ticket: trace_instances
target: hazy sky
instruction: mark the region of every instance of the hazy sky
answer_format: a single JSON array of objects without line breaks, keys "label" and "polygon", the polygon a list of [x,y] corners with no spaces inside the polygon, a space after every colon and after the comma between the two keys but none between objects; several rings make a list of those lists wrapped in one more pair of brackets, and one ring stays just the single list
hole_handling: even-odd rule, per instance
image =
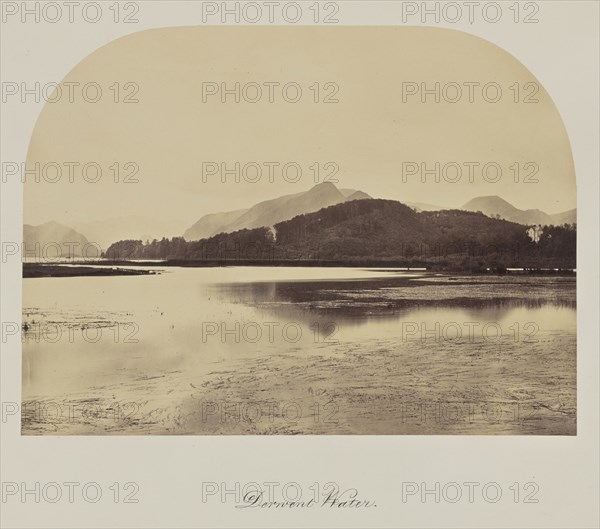
[{"label": "hazy sky", "polygon": [[[575,178],[569,143],[559,113],[542,86],[534,96],[536,80],[516,59],[492,44],[468,34],[446,29],[397,27],[197,27],[148,30],[116,40],[87,57],[70,72],[62,82],[98,83],[103,93],[98,103],[85,102],[78,87],[74,89],[74,102],[70,102],[66,86],[58,102],[46,104],[37,123],[29,149],[28,164],[57,164],[63,168],[59,183],[26,183],[25,223],[36,224],[54,219],[65,223],[134,215],[192,223],[205,214],[247,207],[259,201],[309,189],[315,184],[315,162],[320,162],[319,182],[331,171],[328,161],[339,166],[337,187],[360,189],[375,197],[458,207],[477,195],[499,195],[521,209],[536,208],[553,213],[576,207]],[[246,177],[255,178],[257,164],[263,173],[259,183],[235,182],[232,175],[222,184],[220,171],[203,181],[203,163],[248,164]],[[70,183],[65,162],[99,164],[103,175],[97,183],[86,182],[77,166]],[[115,162],[120,165],[119,181],[128,173],[126,162],[138,164],[137,183],[114,183]],[[233,93],[221,102],[221,83],[231,89],[240,82],[240,103],[235,103]],[[420,93],[422,82],[431,90],[440,82],[440,103],[430,94],[424,104]],[[285,181],[280,168],[290,162],[288,181],[300,166],[303,174],[295,184]],[[440,162],[439,183],[431,173],[422,183],[421,163],[432,169]],[[481,167],[489,162],[487,179],[495,179],[497,166],[503,170],[498,182],[485,182]],[[286,102],[282,88],[288,82],[287,99],[295,99],[297,84],[303,90],[298,103]],[[498,103],[486,102],[498,98],[494,84],[481,91],[486,83],[496,83],[502,90]],[[270,182],[267,162],[278,163]],[[218,94],[202,96],[207,87],[220,89]],[[257,98],[256,82],[263,92],[255,104],[244,100]],[[406,175],[406,163],[418,164],[409,167],[417,174]],[[445,176],[458,182],[445,182],[442,168],[447,163]],[[95,89],[89,88],[87,98],[96,98]],[[326,95],[339,102],[322,103]],[[95,171],[90,165],[88,179],[94,179]],[[135,95],[128,81],[140,87]],[[121,102],[128,95],[138,103]],[[408,96],[407,87],[420,91]],[[538,102],[522,103],[527,96]],[[56,173],[47,165],[49,178]],[[457,99],[456,85],[463,91]],[[275,101],[270,102],[269,85]],[[469,180],[470,161],[473,181]]]}]

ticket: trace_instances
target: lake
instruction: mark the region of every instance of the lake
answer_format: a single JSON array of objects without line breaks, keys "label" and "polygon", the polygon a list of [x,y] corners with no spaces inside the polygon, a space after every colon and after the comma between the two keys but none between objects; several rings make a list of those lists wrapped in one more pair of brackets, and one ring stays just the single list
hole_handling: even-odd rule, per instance
[{"label": "lake", "polygon": [[576,435],[576,283],[574,277],[512,275],[506,276],[468,276],[384,269],[251,267],[198,268],[155,266],[158,275],[30,278],[23,280],[23,435],[221,434],[495,434]]}]

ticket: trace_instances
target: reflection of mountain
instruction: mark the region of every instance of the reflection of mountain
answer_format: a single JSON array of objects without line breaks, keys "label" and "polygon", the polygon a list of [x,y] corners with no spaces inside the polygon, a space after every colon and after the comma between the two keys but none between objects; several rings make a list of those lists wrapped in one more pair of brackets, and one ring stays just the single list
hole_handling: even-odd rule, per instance
[{"label": "reflection of mountain", "polygon": [[[41,257],[45,258],[81,256],[84,248],[88,243],[88,239],[83,235],[73,229],[56,222],[49,222],[35,226],[24,224],[23,229],[24,257]],[[90,250],[92,256],[98,256],[98,252],[94,252]]]},{"label": "reflection of mountain", "polygon": [[576,209],[552,215],[546,213],[538,209],[520,210],[502,198],[497,196],[483,196],[472,199],[459,209],[467,211],[480,211],[486,215],[492,217],[498,216],[504,219],[522,224],[559,225],[577,223]]},{"label": "reflection of mountain", "polygon": [[298,215],[314,212],[325,207],[348,201],[368,198],[372,198],[364,192],[347,189],[339,190],[333,183],[321,183],[305,192],[288,195],[261,202],[246,210],[241,210],[230,212],[207,215],[203,217],[184,233],[184,238],[189,241],[205,238],[221,233],[230,233],[238,230],[272,226],[278,223],[292,218]]},{"label": "reflection of mountain", "polygon": [[[421,317],[430,311],[439,311],[420,321],[438,322],[443,315],[442,309],[452,309],[451,315],[455,320],[462,315],[464,322],[494,322],[504,319],[515,309],[570,309],[574,311],[576,307],[574,278],[557,283],[555,279],[521,276],[512,276],[509,285],[498,279],[486,277],[484,282],[472,277],[433,283],[416,277],[396,276],[382,271],[381,278],[343,280],[339,279],[312,281],[283,281],[248,283],[220,284],[212,287],[211,297],[225,303],[244,303],[260,309],[261,313],[310,324],[317,321],[321,324],[334,321],[345,327],[362,325],[370,321],[396,321],[400,318]],[[493,296],[489,295],[490,289],[498,293]],[[507,326],[503,332],[511,333]]]}]

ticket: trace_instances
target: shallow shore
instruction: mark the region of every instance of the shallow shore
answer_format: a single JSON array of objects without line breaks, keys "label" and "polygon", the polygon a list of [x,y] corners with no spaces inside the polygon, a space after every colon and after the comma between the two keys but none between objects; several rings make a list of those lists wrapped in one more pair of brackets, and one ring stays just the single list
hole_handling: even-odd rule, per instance
[{"label": "shallow shore", "polygon": [[300,267],[323,268],[385,268],[382,272],[398,270],[455,274],[474,276],[560,276],[575,277],[576,273],[574,269],[532,268],[497,270],[473,270],[458,266],[441,266],[436,263],[413,263],[382,261],[367,261],[363,262],[339,261],[292,260],[280,261],[218,260],[148,260],[144,261],[112,260],[75,260],[63,263],[23,263],[23,277],[71,277],[94,276],[143,275],[158,273],[156,271],[136,270],[136,268],[159,267],[181,267],[202,268],[225,267]]},{"label": "shallow shore", "polygon": [[[321,434],[396,435],[576,435],[575,343],[569,335],[545,335],[536,343],[525,347],[510,340],[467,347],[465,343],[421,343],[414,341],[401,344],[386,340],[377,340],[369,344],[321,346],[309,351],[258,358],[251,362],[237,361],[228,366],[215,364],[213,370],[202,376],[170,370],[146,374],[127,384],[101,386],[80,395],[57,395],[53,397],[28,398],[23,403],[22,434],[27,435],[153,435],[317,435]],[[64,410],[59,414],[39,411],[54,409],[58,402]]]},{"label": "shallow shore", "polygon": [[77,263],[73,265],[56,264],[23,263],[23,278],[58,277],[73,277],[96,276],[123,276],[152,275],[157,273],[156,271],[139,269],[140,270],[125,269],[102,263],[100,264],[111,267],[98,266],[92,267],[88,262],[86,267],[83,263]]},{"label": "shallow shore", "polygon": [[[78,305],[84,297],[64,280],[25,283],[32,291],[23,312],[28,327],[24,333],[22,435],[320,435],[430,434],[443,435],[576,435],[577,394],[576,282],[575,277],[482,276],[463,274],[419,273],[341,278],[321,272],[310,282],[297,270],[279,270],[265,275],[255,269],[245,271],[255,279],[244,282],[226,282],[212,270],[173,269],[146,280],[93,278],[88,307]],[[203,321],[232,331],[237,321],[241,328],[275,329],[273,322],[280,323],[272,339],[266,331],[259,340],[244,335],[203,334]],[[301,331],[302,340],[291,339],[278,330],[288,322]],[[47,332],[57,326],[62,330],[62,341]],[[32,294],[46,288],[45,298],[38,302]],[[154,284],[161,284],[161,299],[156,301]],[[220,270],[233,279],[240,270]],[[208,283],[193,280],[203,274]],[[67,296],[57,308],[54,300]],[[107,300],[101,308],[95,300]],[[180,310],[183,298],[189,302]]]}]

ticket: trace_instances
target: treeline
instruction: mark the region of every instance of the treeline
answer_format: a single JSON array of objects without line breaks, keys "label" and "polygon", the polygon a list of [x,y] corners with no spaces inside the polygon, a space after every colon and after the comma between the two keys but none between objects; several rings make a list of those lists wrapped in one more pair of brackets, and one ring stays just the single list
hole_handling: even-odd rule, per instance
[{"label": "treeline", "polygon": [[317,264],[335,261],[353,264],[380,262],[393,262],[401,266],[425,266],[435,269],[482,271],[488,268],[500,272],[509,267],[550,268],[575,268],[576,252],[576,225],[543,226],[537,243],[527,233],[528,226],[488,217],[480,213],[451,210],[418,213],[397,201],[366,199],[339,204],[276,224],[273,229],[261,228],[217,235],[207,239],[189,242],[180,237],[147,242],[127,240],[112,244],[103,256],[110,259],[152,259],[214,261],[233,263],[237,261],[275,262],[296,261],[309,261]]}]

